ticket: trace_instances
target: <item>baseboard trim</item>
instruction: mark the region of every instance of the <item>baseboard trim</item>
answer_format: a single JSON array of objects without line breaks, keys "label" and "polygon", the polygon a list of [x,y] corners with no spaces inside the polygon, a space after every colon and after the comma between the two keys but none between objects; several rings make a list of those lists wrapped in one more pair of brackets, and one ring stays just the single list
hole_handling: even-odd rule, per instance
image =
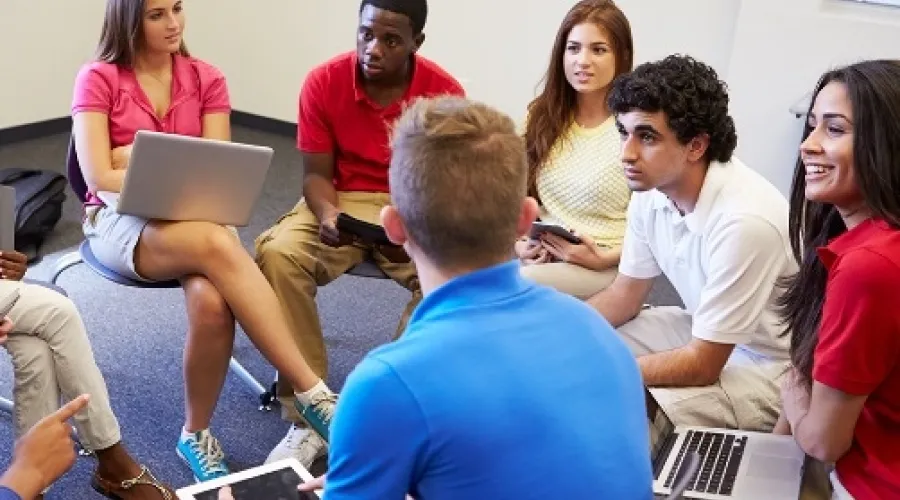
[{"label": "baseboard trim", "polygon": [[0,146],[20,142],[38,139],[48,136],[70,132],[72,128],[72,121],[70,116],[51,119],[0,129]]},{"label": "baseboard trim", "polygon": [[232,124],[241,126],[264,132],[292,138],[296,136],[297,124],[290,122],[241,111],[233,111],[231,114],[231,120]]},{"label": "baseboard trim", "polygon": [[[0,146],[37,139],[53,135],[70,132],[72,128],[72,122],[71,117],[61,117],[42,121],[0,129]],[[234,111],[230,114],[232,124],[241,126],[264,132],[292,138],[296,136],[297,124],[247,112]]]}]

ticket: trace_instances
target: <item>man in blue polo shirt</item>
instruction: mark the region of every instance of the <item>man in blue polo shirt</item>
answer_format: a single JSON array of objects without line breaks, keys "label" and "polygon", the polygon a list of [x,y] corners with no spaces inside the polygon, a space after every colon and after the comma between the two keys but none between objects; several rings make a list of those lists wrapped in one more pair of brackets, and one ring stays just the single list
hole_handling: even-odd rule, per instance
[{"label": "man in blue polo shirt", "polygon": [[400,340],[374,350],[356,367],[344,386],[331,427],[329,469],[323,492],[325,500],[356,499],[402,500],[408,493],[419,500],[590,498],[643,499],[652,498],[648,430],[642,384],[636,361],[610,325],[583,302],[522,278],[512,253],[515,240],[527,232],[538,211],[536,201],[527,197],[525,147],[510,118],[486,106],[456,96],[418,100],[395,122],[389,178],[393,204],[382,209],[381,220],[391,241],[402,245],[417,267],[424,295]]}]

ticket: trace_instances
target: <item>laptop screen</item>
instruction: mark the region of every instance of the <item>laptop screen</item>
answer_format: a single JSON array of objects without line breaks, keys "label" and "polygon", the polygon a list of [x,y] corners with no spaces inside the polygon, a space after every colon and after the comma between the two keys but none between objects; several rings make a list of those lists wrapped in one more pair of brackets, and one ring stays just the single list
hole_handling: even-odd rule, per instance
[{"label": "laptop screen", "polygon": [[645,393],[650,435],[650,447],[651,463],[655,464],[667,437],[673,433],[675,429],[674,425],[656,401],[650,392],[645,387]]}]

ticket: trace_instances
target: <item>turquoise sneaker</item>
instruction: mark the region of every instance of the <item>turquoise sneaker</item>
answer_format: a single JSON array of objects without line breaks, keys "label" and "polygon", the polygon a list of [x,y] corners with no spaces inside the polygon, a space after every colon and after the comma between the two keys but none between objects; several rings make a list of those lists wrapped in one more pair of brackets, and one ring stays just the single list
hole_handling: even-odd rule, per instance
[{"label": "turquoise sneaker", "polygon": [[329,428],[337,401],[337,395],[327,389],[315,393],[310,397],[311,403],[307,406],[303,405],[299,400],[299,398],[295,398],[295,406],[297,410],[315,432],[319,434],[325,442],[328,442],[329,436]]},{"label": "turquoise sneaker", "polygon": [[217,439],[211,435],[207,429],[192,434],[188,437],[182,436],[177,443],[176,452],[190,467],[197,482],[201,482],[227,475],[231,472],[225,463],[225,455]]}]

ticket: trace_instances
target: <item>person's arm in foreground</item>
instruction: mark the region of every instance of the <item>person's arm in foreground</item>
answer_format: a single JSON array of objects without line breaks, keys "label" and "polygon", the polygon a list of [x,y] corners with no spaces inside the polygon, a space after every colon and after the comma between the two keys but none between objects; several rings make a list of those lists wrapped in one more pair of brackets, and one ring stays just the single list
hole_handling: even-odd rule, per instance
[{"label": "person's arm in foreground", "polygon": [[897,335],[896,317],[887,312],[895,308],[896,272],[881,256],[865,251],[846,256],[832,273],[828,286],[814,359],[813,382],[810,394],[796,383],[793,376],[786,377],[782,390],[784,412],[798,445],[809,455],[824,462],[834,462],[846,453],[852,445],[855,428],[868,396],[876,390],[896,367],[900,358],[900,339]]},{"label": "person's arm in foreground", "polygon": [[74,93],[73,112],[73,132],[77,157],[88,188],[92,191],[104,191],[117,192],[121,191],[130,150],[130,145],[112,151],[108,117],[113,105],[113,84],[110,76],[100,69],[89,67],[81,70],[76,78]]},{"label": "person's arm in foreground", "polygon": [[573,232],[582,242],[576,244],[572,243],[557,235],[550,233],[541,234],[540,240],[543,248],[559,261],[577,265],[584,268],[596,271],[603,271],[613,268],[619,264],[621,257],[621,248],[604,248],[589,238]]},{"label": "person's arm in foreground", "polygon": [[693,316],[693,339],[681,348],[640,357],[638,361],[646,384],[650,386],[706,386],[716,382],[735,346],[750,341],[755,332],[788,256],[778,231],[769,222],[759,218],[739,218],[725,223],[709,240],[710,255],[706,283],[701,293],[698,307]]},{"label": "person's arm in foreground", "polygon": [[644,219],[646,215],[646,197],[633,195],[628,210],[626,231],[622,247],[617,256],[619,263],[619,273],[611,285],[588,299],[587,303],[600,313],[614,328],[618,328],[639,314],[652,287],[653,281],[661,272],[650,244],[646,232]]},{"label": "person's arm in foreground", "polygon": [[71,428],[66,422],[87,405],[89,395],[82,395],[68,403],[54,413],[44,418],[16,442],[12,463],[0,479],[0,500],[23,499],[28,500],[35,498],[45,489],[71,468],[76,458],[73,441],[70,436]]},{"label": "person's arm in foreground", "polygon": [[301,153],[304,172],[302,191],[304,201],[320,223],[320,238],[322,242],[332,246],[338,246],[342,243],[336,227],[337,216],[340,212],[338,195],[334,184],[335,154],[336,147],[334,134],[328,112],[327,85],[322,74],[314,72],[307,77],[301,90],[299,101],[297,146]]},{"label": "person's arm in foreground", "polygon": [[[324,483],[324,500],[375,498],[382,500],[403,500],[414,486],[414,479],[421,474],[420,466],[427,444],[427,428],[417,402],[391,367],[375,359],[370,358],[363,361],[348,378],[341,395],[331,429],[328,473]],[[312,483],[303,489],[315,489],[317,483]]]}]

